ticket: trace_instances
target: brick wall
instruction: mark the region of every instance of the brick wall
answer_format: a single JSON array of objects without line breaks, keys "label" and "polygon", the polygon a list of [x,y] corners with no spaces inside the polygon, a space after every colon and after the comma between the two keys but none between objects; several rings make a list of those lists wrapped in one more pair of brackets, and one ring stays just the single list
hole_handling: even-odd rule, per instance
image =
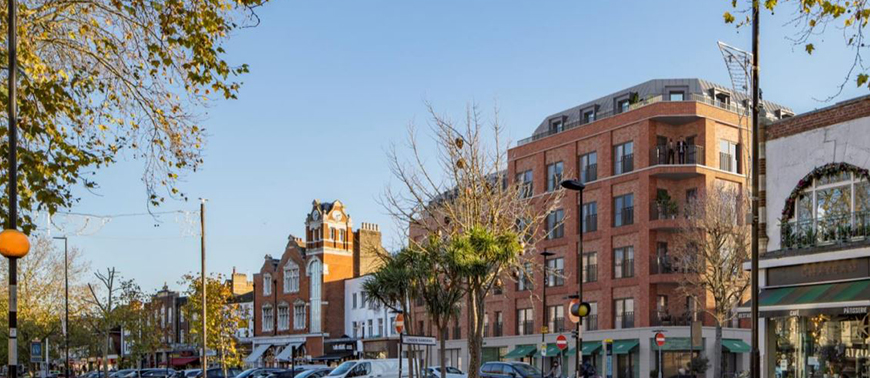
[{"label": "brick wall", "polygon": [[814,129],[832,125],[854,119],[870,116],[870,95],[857,98],[838,103],[832,106],[799,115],[776,122],[767,127],[765,139],[768,141]]}]

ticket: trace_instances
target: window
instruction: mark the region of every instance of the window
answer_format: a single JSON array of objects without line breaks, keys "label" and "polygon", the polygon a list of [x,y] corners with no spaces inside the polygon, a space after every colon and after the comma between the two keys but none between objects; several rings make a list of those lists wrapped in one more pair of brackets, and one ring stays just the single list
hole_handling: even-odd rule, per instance
[{"label": "window", "polygon": [[547,216],[547,239],[556,239],[560,238],[564,236],[564,222],[563,224],[564,213],[562,209],[557,210],[553,211]]},{"label": "window", "polygon": [[583,123],[589,123],[594,121],[595,119],[595,114],[594,110],[588,110],[583,113]]},{"label": "window", "polygon": [[580,181],[584,183],[597,180],[597,152],[591,152],[580,156],[579,161]]},{"label": "window", "polygon": [[563,172],[563,163],[562,161],[550,164],[547,167],[548,180],[547,185],[547,191],[551,192],[559,188],[562,180]]},{"label": "window", "polygon": [[794,213],[792,218],[782,224],[782,246],[787,247],[796,247],[811,246],[823,242],[845,241],[857,236],[867,237],[870,229],[870,184],[859,176],[847,171],[821,177],[810,182],[800,194],[794,204]]},{"label": "window", "polygon": [[614,329],[633,328],[634,326],[634,303],[632,298],[627,298],[625,299],[618,299],[614,300],[614,307],[615,311],[614,324]]},{"label": "window", "polygon": [[739,167],[739,145],[735,143],[725,140],[720,140],[719,165],[721,170],[736,173],[741,173]]},{"label": "window", "polygon": [[668,301],[668,295],[657,295],[656,305],[657,319],[660,321],[666,320],[670,320],[669,318]]},{"label": "window", "polygon": [[630,247],[615,248],[613,254],[613,275],[615,279],[634,277],[634,254],[633,247],[629,246]]},{"label": "window", "polygon": [[352,308],[355,309],[356,309],[358,305],[357,298],[357,293],[353,293],[352,296]]},{"label": "window", "polygon": [[362,292],[361,295],[361,303],[360,308],[365,308],[367,304],[367,299],[366,292]]},{"label": "window", "polygon": [[582,260],[583,280],[584,283],[589,282],[597,282],[597,272],[598,268],[597,263],[597,252],[589,252],[583,254]]},{"label": "window", "polygon": [[161,328],[165,328],[166,326],[166,310],[164,306],[162,309],[162,311],[160,311],[160,315],[161,321],[160,319]]},{"label": "window", "polygon": [[278,307],[278,330],[288,330],[290,323],[290,312],[288,304],[280,304]]},{"label": "window", "polygon": [[495,312],[495,317],[496,321],[495,326],[493,333],[493,335],[497,337],[503,335],[503,314],[500,310]]},{"label": "window", "polygon": [[633,224],[633,194],[625,194],[627,195],[618,196],[613,199],[614,205],[614,218],[613,223],[614,227],[618,227]]},{"label": "window", "polygon": [[656,242],[656,257],[653,273],[656,274],[667,274],[673,272],[673,268],[671,259],[668,252],[668,246],[667,242]]},{"label": "window", "polygon": [[555,121],[551,121],[551,123],[550,128],[551,132],[557,133],[563,131],[563,121],[561,120],[553,120]]},{"label": "window", "polygon": [[621,100],[617,102],[617,113],[622,113],[626,112],[630,110],[630,100],[628,99],[624,99],[626,100]]},{"label": "window", "polygon": [[373,321],[370,319],[368,319],[367,322],[367,329],[368,335],[373,336],[374,336],[373,327]]},{"label": "window", "polygon": [[299,277],[300,273],[298,265],[291,261],[289,261],[284,269],[284,293],[294,293],[299,291]]},{"label": "window", "polygon": [[266,273],[262,276],[263,284],[262,282],[263,290],[263,295],[271,295],[272,289],[272,279],[271,274]]},{"label": "window", "polygon": [[597,302],[588,302],[590,307],[590,311],[588,315],[582,320],[583,326],[583,331],[592,331],[598,329],[598,313]]},{"label": "window", "polygon": [[697,199],[697,190],[696,188],[692,188],[687,190],[686,191],[686,195],[685,199],[687,204],[690,204]]},{"label": "window", "polygon": [[330,232],[330,239],[334,241],[336,240],[336,229],[331,227],[329,228]]},{"label": "window", "polygon": [[547,311],[548,315],[548,328],[549,332],[561,332],[565,331],[564,306],[562,305],[557,305],[553,306],[549,306]]},{"label": "window", "polygon": [[531,263],[527,263],[524,265],[524,269],[519,272],[519,276],[517,282],[517,291],[522,291],[529,290],[533,288],[533,284],[530,277],[532,273],[532,267]]},{"label": "window", "polygon": [[378,336],[382,336],[384,333],[384,323],[383,318],[379,318],[378,321],[378,330],[377,334]]},{"label": "window", "polygon": [[590,202],[582,205],[581,210],[581,232],[585,233],[597,231],[597,202]]},{"label": "window", "polygon": [[530,335],[534,333],[533,325],[534,321],[533,308],[527,308],[525,309],[517,309],[517,324],[516,335]]},{"label": "window", "polygon": [[267,304],[262,307],[262,331],[272,331],[274,324],[274,314],[273,307],[269,304]]},{"label": "window", "polygon": [[533,170],[527,170],[516,174],[516,183],[520,186],[519,191],[521,198],[530,198],[533,194]]},{"label": "window", "polygon": [[563,286],[565,282],[564,275],[564,258],[552,258],[547,260],[547,286],[550,287],[559,286]]},{"label": "window", "polygon": [[673,91],[669,93],[669,101],[684,101],[685,93],[682,91]]},{"label": "window", "polygon": [[340,229],[339,232],[339,237],[341,242],[345,242],[346,240],[346,230],[344,229]]},{"label": "window", "polygon": [[185,321],[185,312],[182,308],[179,312],[179,321],[180,323],[184,323]]},{"label": "window", "polygon": [[179,343],[184,344],[185,342],[185,333],[184,329],[180,329],[182,330],[179,330]]},{"label": "window", "polygon": [[615,175],[631,172],[633,169],[633,142],[628,142],[614,146],[613,150],[614,174]]}]

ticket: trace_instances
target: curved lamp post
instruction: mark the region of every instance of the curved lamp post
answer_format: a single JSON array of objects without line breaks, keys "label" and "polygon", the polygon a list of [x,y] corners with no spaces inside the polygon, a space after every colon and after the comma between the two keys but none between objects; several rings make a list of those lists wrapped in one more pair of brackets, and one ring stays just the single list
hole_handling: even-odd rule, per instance
[{"label": "curved lamp post", "polygon": [[[583,206],[583,192],[586,186],[579,180],[564,180],[559,184],[565,189],[579,192],[579,204],[580,214],[578,215],[580,223],[580,230],[576,265],[577,269],[577,278],[578,290],[577,299],[579,304],[583,304],[583,270],[582,266],[583,250],[583,229],[582,222],[584,221],[582,212]],[[579,378],[581,376],[582,356],[582,315],[575,326],[576,337],[575,358],[575,376]],[[587,313],[583,316],[588,315],[588,307]]]}]

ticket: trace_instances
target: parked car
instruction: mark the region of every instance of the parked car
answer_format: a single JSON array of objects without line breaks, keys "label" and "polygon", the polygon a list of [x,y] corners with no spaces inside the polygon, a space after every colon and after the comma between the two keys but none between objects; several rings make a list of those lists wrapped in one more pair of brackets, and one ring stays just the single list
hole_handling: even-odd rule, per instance
[{"label": "parked car", "polygon": [[[398,371],[399,359],[373,359],[375,360],[361,359],[363,360],[348,361],[340,365],[331,372],[327,377],[348,378],[352,377],[359,378],[372,378],[376,377],[387,378],[399,378]],[[406,372],[403,377],[407,375]]]},{"label": "parked car", "polygon": [[[448,366],[444,369],[446,373],[446,378],[467,378],[467,375],[457,368]],[[430,378],[441,378],[441,367],[430,367],[425,370],[424,374]]]},{"label": "parked car", "polygon": [[[243,372],[242,370],[237,368],[227,368],[227,376],[224,376],[224,372],[222,368],[208,368],[207,371],[208,378],[234,378]],[[202,370],[200,369],[193,375],[186,378],[202,378]]]},{"label": "parked car", "polygon": [[237,375],[236,378],[263,378],[267,376],[271,373],[280,371],[283,369],[275,368],[252,368],[244,371]]},{"label": "parked car", "polygon": [[110,374],[109,375],[110,378],[128,378],[132,373],[132,377],[136,377],[137,370],[135,369],[122,369]]},{"label": "parked car", "polygon": [[296,374],[296,378],[320,378],[324,377],[333,370],[330,368],[312,368],[314,369],[307,370],[297,375]]},{"label": "parked car", "polygon": [[480,371],[481,378],[542,378],[544,374],[537,368],[524,362],[487,362],[481,366]]},{"label": "parked car", "polygon": [[174,378],[176,371],[171,368],[153,368],[149,369],[143,369],[139,372],[139,376],[143,378]]}]

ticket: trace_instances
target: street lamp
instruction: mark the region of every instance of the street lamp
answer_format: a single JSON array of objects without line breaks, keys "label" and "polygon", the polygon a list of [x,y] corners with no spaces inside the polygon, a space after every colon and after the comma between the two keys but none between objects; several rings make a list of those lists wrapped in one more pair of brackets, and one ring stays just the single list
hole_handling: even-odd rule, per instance
[{"label": "street lamp", "polygon": [[549,315],[547,305],[547,287],[549,283],[547,260],[548,257],[553,255],[553,253],[545,250],[540,253],[543,258],[543,298],[542,302],[543,310],[542,310],[544,322],[541,329],[541,341],[542,339],[541,348],[541,367],[542,371],[545,369],[544,362],[546,351],[546,346],[545,337],[548,332],[549,334]]},{"label": "street lamp", "polygon": [[[584,215],[582,214],[583,204],[583,192],[586,186],[579,180],[563,180],[560,184],[563,188],[579,192],[579,204],[580,214],[578,214],[580,224],[580,228],[578,248],[576,263],[577,271],[577,279],[578,289],[577,300],[582,306],[583,300],[583,269],[582,265],[583,251],[583,230]],[[581,330],[583,317],[579,317],[578,321],[575,325],[576,342],[575,355],[575,376],[579,378],[581,374],[582,358],[582,337]]]},{"label": "street lamp", "polygon": [[65,301],[64,339],[65,347],[65,377],[70,378],[69,359],[69,311],[68,270],[68,240],[66,236],[61,237],[54,237],[55,240],[64,240],[64,259]]},{"label": "street lamp", "polygon": [[[17,378],[17,350],[18,346],[17,341],[17,259],[26,256],[30,248],[30,242],[25,234],[15,229],[7,229],[0,232],[0,254],[9,259],[9,331],[8,336],[9,340],[8,361],[8,378]],[[10,215],[10,223],[14,225],[14,215]],[[9,185],[14,188],[15,184],[14,181],[10,181]],[[15,200],[10,200],[10,205],[13,206]]]},{"label": "street lamp", "polygon": [[9,142],[8,151],[8,171],[7,184],[9,205],[6,229],[0,233],[0,254],[9,259],[8,287],[9,292],[8,339],[9,343],[8,354],[8,378],[18,378],[17,337],[17,259],[23,257],[28,253],[30,244],[26,236],[18,230],[18,192],[17,188],[18,178],[17,148],[18,140],[17,85],[18,62],[17,57],[17,0],[7,0],[7,41],[8,63],[7,89],[8,95],[7,107],[8,133]]}]

